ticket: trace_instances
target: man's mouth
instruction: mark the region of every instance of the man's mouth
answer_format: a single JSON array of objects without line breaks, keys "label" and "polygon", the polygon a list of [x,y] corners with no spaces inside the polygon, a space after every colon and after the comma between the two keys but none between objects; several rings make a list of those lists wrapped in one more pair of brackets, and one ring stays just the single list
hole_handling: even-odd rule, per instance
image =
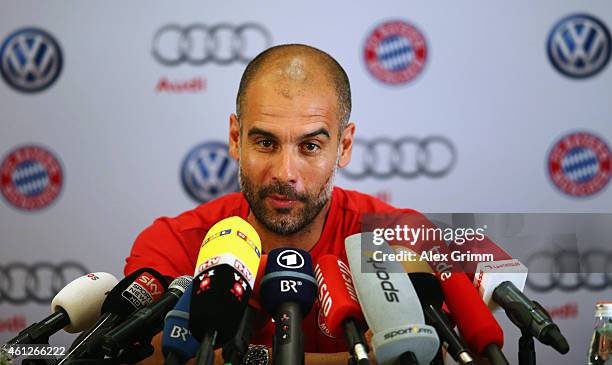
[{"label": "man's mouth", "polygon": [[283,208],[285,209],[294,207],[299,201],[299,200],[290,197],[285,195],[273,194],[266,196],[273,208]]}]

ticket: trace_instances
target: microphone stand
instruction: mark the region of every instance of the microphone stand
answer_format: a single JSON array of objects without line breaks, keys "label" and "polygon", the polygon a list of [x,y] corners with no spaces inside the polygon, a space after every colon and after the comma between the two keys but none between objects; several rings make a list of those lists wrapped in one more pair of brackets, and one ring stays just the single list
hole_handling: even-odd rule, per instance
[{"label": "microphone stand", "polygon": [[533,337],[527,331],[522,329],[521,331],[522,335],[519,339],[519,349],[518,353],[519,365],[536,365],[536,356],[534,342]]},{"label": "microphone stand", "polygon": [[214,360],[214,346],[218,332],[215,330],[206,332],[202,340],[200,348],[197,354],[196,361],[196,365],[212,365]]}]

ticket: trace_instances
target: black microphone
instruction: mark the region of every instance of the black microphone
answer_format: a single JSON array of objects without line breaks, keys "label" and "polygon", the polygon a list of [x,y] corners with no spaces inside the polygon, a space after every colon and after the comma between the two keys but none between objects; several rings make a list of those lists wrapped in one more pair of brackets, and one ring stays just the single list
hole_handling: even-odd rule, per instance
[{"label": "black microphone", "polygon": [[441,285],[437,279],[433,274],[421,272],[410,272],[408,275],[416,291],[422,306],[424,314],[426,319],[426,323],[434,327],[440,339],[447,344],[446,350],[456,362],[462,365],[475,365],[474,360],[469,353],[467,347],[461,340],[446,319],[442,311],[442,304],[444,299]]},{"label": "black microphone", "polygon": [[222,220],[211,227],[203,241],[197,261],[192,288],[191,297],[189,323],[189,329],[194,337],[201,342],[200,349],[196,357],[196,364],[211,364],[214,360],[214,349],[228,341],[234,336],[242,318],[254,285],[261,257],[261,242],[257,233],[251,225],[240,217],[234,216]]},{"label": "black microphone", "polygon": [[566,354],[569,350],[569,345],[557,326],[552,320],[545,310],[537,302],[529,300],[512,282],[506,281],[497,286],[493,293],[493,298],[499,305],[503,307],[510,320],[523,332],[537,339],[542,343],[552,347],[562,354]]},{"label": "black microphone", "polygon": [[315,300],[317,287],[313,271],[312,260],[307,251],[299,249],[279,248],[269,251],[265,273],[260,288],[262,306],[272,315],[275,321],[275,333],[273,339],[273,365],[304,365],[304,341],[301,326],[302,320],[309,312]]},{"label": "black microphone", "polygon": [[192,276],[180,276],[173,280],[164,294],[156,301],[146,307],[140,309],[133,313],[122,323],[105,334],[103,339],[102,350],[108,356],[115,357],[119,355],[121,350],[135,341],[152,336],[163,329],[163,321],[166,314],[173,308],[184,293],[186,289],[193,280]]},{"label": "black microphone", "polygon": [[[87,354],[89,346],[96,347],[95,344],[101,340],[103,334],[121,322],[132,313],[141,308],[146,306],[161,296],[168,287],[163,276],[155,270],[150,268],[142,268],[127,276],[116,285],[107,296],[102,306],[101,311],[102,315],[96,324],[89,330],[80,335],[72,345],[69,353],[57,364],[59,365],[82,358]],[[97,357],[102,357],[98,354],[93,354]]]}]

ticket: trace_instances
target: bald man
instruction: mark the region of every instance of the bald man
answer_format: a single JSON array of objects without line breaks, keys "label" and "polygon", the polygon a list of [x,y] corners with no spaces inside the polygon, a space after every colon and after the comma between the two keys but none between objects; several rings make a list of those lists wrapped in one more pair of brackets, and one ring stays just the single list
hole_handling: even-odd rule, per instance
[{"label": "bald man", "polygon": [[[349,121],[351,106],[351,95],[348,77],[338,62],[325,52],[306,45],[280,45],[264,51],[248,64],[241,79],[236,102],[236,113],[229,116],[229,153],[239,164],[240,193],[233,193],[201,205],[174,218],[160,218],[142,232],[135,242],[125,268],[126,275],[142,267],[152,267],[168,277],[193,274],[201,242],[212,225],[229,216],[240,216],[253,225],[261,238],[264,253],[278,247],[295,247],[310,251],[314,263],[323,254],[333,254],[347,262],[344,243],[346,237],[360,231],[360,214],[365,213],[388,213],[401,211],[371,196],[333,186],[336,169],[346,166],[350,161],[355,125]],[[307,364],[347,364],[348,355],[343,338],[331,338],[322,333],[317,326],[317,305],[303,321]],[[256,331],[252,342],[270,347],[274,328],[269,322]],[[216,363],[222,364],[221,356],[216,355]]]}]

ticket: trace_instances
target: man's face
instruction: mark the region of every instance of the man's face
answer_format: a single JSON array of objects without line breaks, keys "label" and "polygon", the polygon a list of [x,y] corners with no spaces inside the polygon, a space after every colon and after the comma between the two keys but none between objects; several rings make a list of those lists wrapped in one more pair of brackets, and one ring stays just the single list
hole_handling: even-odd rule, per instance
[{"label": "man's face", "polygon": [[[281,82],[273,77],[262,76],[253,80],[247,91],[239,126],[235,114],[230,118],[230,154],[240,161],[240,187],[256,218],[269,230],[278,234],[289,235],[299,232],[310,224],[330,199],[336,167],[347,165],[349,158],[343,143],[346,138],[338,138],[339,128],[337,97],[333,88],[324,82],[301,85],[289,81]],[[354,129],[351,124],[350,138]]]}]

